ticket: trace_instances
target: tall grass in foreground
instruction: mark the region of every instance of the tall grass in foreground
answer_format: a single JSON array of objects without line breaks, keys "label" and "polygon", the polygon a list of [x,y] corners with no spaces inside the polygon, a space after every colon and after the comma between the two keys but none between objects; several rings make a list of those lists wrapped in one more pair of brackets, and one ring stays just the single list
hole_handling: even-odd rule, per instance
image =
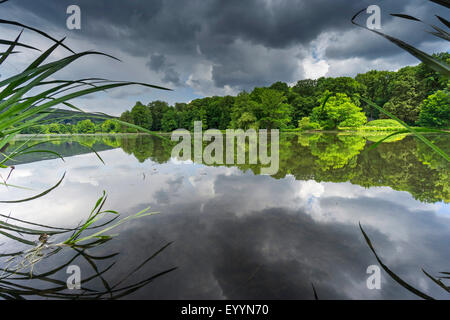
[{"label": "tall grass in foreground", "polygon": [[[54,78],[57,72],[67,68],[74,62],[90,56],[100,56],[121,61],[108,54],[96,51],[86,51],[78,53],[63,43],[65,38],[58,40],[40,30],[15,21],[0,19],[0,24],[14,26],[22,28],[15,39],[0,39],[0,45],[9,46],[4,50],[0,50],[0,66],[14,55],[19,53],[17,48],[42,52],[24,70],[0,81],[0,153],[3,157],[0,161],[0,168],[8,168],[5,162],[19,155],[34,152],[51,152],[47,150],[31,150],[38,145],[20,148],[7,155],[4,152],[9,144],[20,131],[29,127],[44,124],[49,114],[58,111],[52,107],[63,105],[74,110],[82,112],[79,108],[68,101],[94,93],[111,89],[133,85],[138,85],[161,90],[171,90],[166,88],[146,83],[125,81],[114,81],[94,77],[75,80],[67,80]],[[20,42],[22,34],[25,29],[38,34],[42,37],[50,40],[55,43],[43,52],[30,44]],[[52,62],[46,62],[58,48],[63,48],[69,52],[68,56]],[[150,134],[155,134],[148,130],[113,118],[113,120],[119,123]],[[102,113],[98,113],[98,118],[112,118]],[[3,185],[7,185],[7,179],[2,177]],[[6,2],[0,0],[0,4]],[[60,182],[49,190],[57,186]],[[96,153],[100,160],[100,156]]]},{"label": "tall grass in foreground", "polygon": [[[381,36],[408,52],[420,60],[434,70],[444,75],[447,79],[450,78],[450,66],[444,62],[437,59],[403,41],[378,31],[370,29],[355,22],[355,20],[359,14],[367,9],[363,9],[352,17],[352,23],[360,27],[364,28]],[[420,132],[437,132],[446,134],[450,133],[443,131],[423,128],[421,129],[412,128],[395,116],[366,98],[360,98],[369,105],[375,108],[390,118],[397,121],[405,130],[399,130],[387,136],[371,146],[371,150],[386,140],[400,134],[411,133],[429,147],[436,153],[448,161],[450,161],[450,157],[442,150],[421,134]],[[404,288],[421,298],[428,300],[432,300],[434,298],[412,286],[402,279],[395,273],[386,266],[376,252],[374,247],[370,239],[365,231],[359,223],[360,229],[370,249],[375,256],[377,261],[388,275]],[[417,22],[423,23],[435,30],[428,33],[450,42],[450,33],[442,28],[450,29],[450,22],[436,14],[437,19],[445,26],[441,27],[428,24],[415,17],[404,14],[391,14],[393,16]],[[422,269],[422,272],[437,285],[450,294],[450,287],[446,285],[443,280],[450,280],[450,272],[440,272],[440,276],[436,277],[431,276],[429,273]],[[450,8],[450,0],[429,0],[432,2]]]},{"label": "tall grass in foreground", "polygon": [[[54,227],[31,222],[0,214],[6,221],[0,221],[0,233],[20,245],[30,248],[19,251],[0,254],[0,257],[6,259],[0,269],[0,297],[6,299],[21,299],[27,296],[39,296],[48,298],[67,299],[116,299],[131,294],[159,277],[177,269],[173,268],[162,271],[136,283],[123,285],[130,277],[167,248],[171,243],[165,245],[150,256],[128,274],[113,285],[109,284],[103,276],[112,268],[115,262],[102,270],[97,267],[96,261],[112,260],[118,253],[110,254],[103,256],[94,256],[85,251],[100,246],[111,240],[113,236],[106,233],[128,221],[145,217],[156,213],[150,212],[148,208],[138,213],[119,220],[119,216],[117,212],[110,210],[102,210],[107,198],[104,192],[96,203],[87,219],[74,229]],[[79,257],[84,258],[94,271],[94,275],[81,279],[82,291],[75,293],[67,291],[67,284],[63,281],[54,278],[60,270],[64,271]],[[34,271],[36,266],[45,259],[63,252],[61,250],[73,250],[75,255],[66,262],[53,269],[40,273]],[[85,287],[94,279],[101,280],[105,290],[95,290]],[[38,289],[44,284],[57,285],[44,290]],[[31,280],[37,281],[40,285],[24,285]],[[99,223],[109,215],[115,216],[105,222]],[[61,238],[66,239],[56,243],[52,242],[54,238]],[[9,220],[15,221],[10,223]]]},{"label": "tall grass in foreground", "polygon": [[[446,63],[437,59],[426,53],[414,47],[403,41],[376,30],[370,29],[367,27],[356,22],[356,18],[367,9],[363,9],[354,15],[352,19],[352,23],[360,27],[368,30],[383,37],[411,54],[420,60],[435,71],[440,73],[448,79],[450,78],[450,66]],[[390,118],[395,120],[401,124],[405,129],[393,133],[382,139],[372,146],[372,149],[376,147],[384,141],[396,135],[407,133],[411,133],[429,147],[436,153],[448,161],[450,161],[450,157],[442,150],[421,134],[421,132],[438,132],[448,134],[448,132],[424,128],[420,129],[413,128],[395,116],[373,102],[363,97],[360,99]],[[425,24],[434,30],[428,33],[447,41],[450,41],[450,33],[442,28],[450,28],[450,22],[441,16],[435,15],[443,25],[441,28],[435,25],[428,24],[417,18],[406,14],[390,14],[393,16]],[[430,0],[430,1],[445,7],[450,8],[450,0]]]},{"label": "tall grass in foreground", "polygon": [[[372,243],[370,239],[360,223],[359,225],[360,229],[370,249],[373,253],[375,255],[376,259],[380,265],[389,276],[400,285],[412,293],[419,297],[423,299],[429,300],[433,300],[434,298],[423,292],[417,289],[413,286],[409,284],[400,277],[384,264],[381,259],[376,252]],[[440,276],[436,277],[432,276],[422,268],[422,272],[437,285],[441,288],[448,293],[450,293],[450,286],[448,286],[442,281],[450,279],[450,272],[440,272]]]},{"label": "tall grass in foreground", "polygon": [[[124,278],[111,286],[102,275],[114,265],[115,261],[104,270],[99,270],[96,264],[97,260],[107,260],[115,257],[118,253],[97,257],[89,255],[85,250],[102,245],[112,239],[108,232],[126,222],[155,214],[146,209],[136,214],[119,220],[118,212],[103,209],[107,197],[104,193],[84,223],[73,229],[59,228],[26,221],[0,214],[6,221],[0,221],[0,234],[29,248],[17,252],[1,253],[0,257],[6,258],[5,265],[0,270],[0,297],[6,299],[22,299],[26,296],[38,296],[61,299],[98,299],[105,298],[116,299],[127,295],[141,288],[156,278],[174,270],[175,268],[168,269],[136,283],[120,287],[128,278],[171,244],[169,243],[148,258]],[[22,28],[14,40],[0,38],[0,45],[9,46],[4,50],[0,50],[0,67],[7,59],[19,53],[16,48],[38,51],[42,52],[24,70],[5,79],[0,79],[0,156],[0,168],[9,169],[7,177],[0,176],[3,185],[9,187],[18,187],[6,183],[16,167],[6,165],[17,156],[39,152],[51,153],[63,159],[58,153],[43,149],[36,149],[41,143],[28,144],[32,139],[25,141],[6,155],[5,151],[16,135],[26,128],[46,123],[49,114],[59,112],[54,107],[62,104],[74,110],[83,112],[68,101],[97,92],[132,85],[139,85],[151,88],[165,90],[170,89],[145,83],[124,81],[113,81],[94,77],[75,80],[56,79],[55,74],[71,65],[75,61],[90,56],[101,56],[112,59],[119,60],[112,56],[98,51],[86,51],[77,53],[63,43],[65,38],[58,40],[40,30],[15,21],[0,19],[0,24],[10,25]],[[79,256],[83,257],[92,268],[96,274],[82,280],[83,290],[79,293],[67,293],[67,283],[52,277],[72,263]],[[67,262],[44,273],[36,274],[32,270],[42,261],[66,249],[74,250],[77,254]],[[55,43],[43,52],[32,45],[19,42],[24,29],[37,33],[41,36]],[[37,195],[25,199],[15,200],[2,200],[0,203],[17,203],[31,201],[47,194],[59,186],[64,179],[65,174],[54,186]],[[46,62],[58,48],[64,48],[69,52],[69,56],[50,62]],[[84,285],[95,279],[100,279],[105,289],[101,291],[85,288]],[[54,287],[39,290],[27,285],[31,279],[42,282],[36,287],[41,288],[43,284],[50,284]],[[152,134],[149,130],[115,119],[118,123]],[[52,243],[54,237],[62,237],[67,233],[72,233],[61,242]],[[99,221],[109,214],[116,216],[99,225]],[[98,113],[98,118],[111,119],[108,115]],[[39,237],[35,241],[29,237]],[[60,120],[67,118],[61,115]],[[102,162],[101,157],[93,150]],[[0,0],[0,4],[7,1]]]}]

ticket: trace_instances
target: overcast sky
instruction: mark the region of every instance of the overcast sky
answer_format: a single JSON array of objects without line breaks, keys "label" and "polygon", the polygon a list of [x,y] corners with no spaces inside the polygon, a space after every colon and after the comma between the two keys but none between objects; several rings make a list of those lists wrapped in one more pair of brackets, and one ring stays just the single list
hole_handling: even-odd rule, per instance
[{"label": "overcast sky", "polygon": [[[403,66],[419,63],[416,59],[382,38],[351,24],[351,17],[360,10],[372,4],[380,5],[382,12],[381,23],[383,31],[407,41],[430,53],[448,51],[448,45],[427,33],[425,25],[392,17],[388,13],[407,13],[436,23],[435,13],[450,19],[448,11],[426,0],[385,1],[365,0],[181,0],[12,0],[0,5],[0,18],[14,20],[39,28],[57,37],[67,36],[66,44],[76,51],[95,49],[112,54],[124,62],[118,62],[98,57],[85,58],[58,74],[58,78],[106,77],[111,79],[141,81],[173,88],[174,92],[165,92],[139,87],[129,87],[77,100],[78,106],[88,111],[101,111],[116,115],[133,105],[137,99],[145,103],[158,99],[173,102],[187,102],[198,97],[231,94],[280,81],[292,84],[301,79],[325,76],[352,76],[372,69],[395,70]],[[0,73],[4,77],[22,69],[29,60],[32,53],[25,52],[6,63]],[[81,30],[67,30],[67,6],[75,4],[81,8]],[[30,31],[26,31],[22,40],[44,49],[51,44]],[[0,26],[1,38],[14,39],[21,28]],[[60,49],[55,57],[61,57],[69,52]],[[363,14],[360,22],[365,23],[369,15]]]}]

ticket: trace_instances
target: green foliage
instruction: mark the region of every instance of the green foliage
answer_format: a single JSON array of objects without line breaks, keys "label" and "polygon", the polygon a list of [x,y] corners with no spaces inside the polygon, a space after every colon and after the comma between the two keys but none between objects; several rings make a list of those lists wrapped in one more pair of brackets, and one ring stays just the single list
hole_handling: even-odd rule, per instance
[{"label": "green foliage", "polygon": [[[420,111],[421,96],[418,89],[420,83],[415,74],[415,69],[411,67],[405,67],[398,72],[390,86],[390,90],[392,93],[392,98],[384,105],[384,109],[397,117],[407,123],[412,124],[417,122]],[[381,117],[387,118],[386,114]]]},{"label": "green foliage", "polygon": [[380,119],[378,120],[374,120],[369,122],[364,126],[373,127],[382,127],[380,128],[389,127],[403,127],[397,121],[390,119]]},{"label": "green foliage", "polygon": [[176,110],[173,108],[169,108],[169,110],[165,113],[164,114],[161,120],[161,130],[166,132],[170,132],[177,129],[178,127]]},{"label": "green foliage", "polygon": [[[443,76],[425,64],[421,63],[417,66],[403,68],[396,72],[373,70],[363,74],[358,74],[354,79],[350,77],[327,78],[323,77],[317,80],[306,79],[298,81],[293,87],[283,82],[277,82],[268,87],[261,87],[255,88],[250,92],[241,92],[235,97],[230,96],[220,97],[216,96],[193,100],[189,103],[177,103],[172,107],[162,101],[155,101],[148,104],[152,117],[151,131],[172,131],[178,128],[193,130],[194,121],[201,121],[204,129],[250,128],[261,129],[277,128],[287,130],[294,130],[303,118],[309,117],[311,122],[316,122],[325,129],[354,128],[363,125],[366,118],[372,120],[389,117],[362,98],[367,98],[407,123],[413,124],[418,120],[423,100],[437,91],[446,89],[450,82]],[[345,110],[339,113],[351,112],[343,119],[335,114],[330,117],[325,116],[319,121],[312,119],[318,115],[312,111],[322,105],[323,98],[327,91],[347,95],[351,104],[342,106]],[[125,111],[119,119],[126,122],[135,124],[136,117],[129,111]],[[449,53],[434,54],[435,58],[444,61],[450,61]],[[121,132],[134,132],[137,130],[121,128]],[[356,105],[363,110],[355,109]],[[365,118],[361,112],[365,112]]]},{"label": "green foliage", "polygon": [[296,83],[292,88],[292,92],[293,92],[301,96],[315,96],[319,90],[317,86],[318,86],[318,82],[317,80],[305,79],[306,80],[301,80]]},{"label": "green foliage", "polygon": [[[339,127],[357,127],[361,126],[367,122],[366,116],[358,106],[354,104],[352,100],[344,93],[338,93],[334,96],[331,96],[324,105],[314,108],[311,116],[311,120],[320,124],[324,129],[336,129]],[[323,104],[330,92],[326,92],[322,98],[321,103]]]},{"label": "green foliage", "polygon": [[354,79],[349,77],[325,78],[323,77],[317,80],[317,89],[321,94],[328,90],[328,91],[338,93],[343,93],[350,97],[353,103],[358,106],[360,105],[359,97],[365,93],[366,87]]},{"label": "green foliage", "polygon": [[[429,66],[427,64],[421,63],[416,68],[416,76],[420,83],[419,89],[420,89],[421,98],[424,99],[435,92],[439,90],[449,89],[450,80],[439,73],[435,71]],[[450,65],[450,53],[446,52],[441,52],[443,53],[433,54],[432,57],[440,61],[444,62],[448,65]]]},{"label": "green foliage", "polygon": [[310,118],[308,117],[303,117],[298,123],[298,128],[299,128],[303,130],[317,130],[321,129],[320,124],[316,122],[311,122]]},{"label": "green foliage", "polygon": [[250,98],[250,93],[249,95],[246,91],[242,92],[236,97],[232,112],[231,119],[231,126],[234,128],[248,129],[254,126],[255,128],[257,125],[257,119],[255,115],[258,105],[255,101]]},{"label": "green foliage", "polygon": [[[356,25],[383,37],[404,50],[408,52],[423,62],[426,67],[419,70],[419,74],[428,81],[421,81],[426,84],[421,86],[430,89],[434,88],[428,84],[438,83],[440,85],[444,84],[448,87],[450,75],[450,71],[449,56],[444,54],[438,56],[434,55],[432,56],[414,47],[403,41],[379,31],[369,28],[356,22],[356,18],[367,9],[363,9],[354,15],[351,21]],[[411,133],[443,158],[448,162],[450,158],[447,153],[426,138],[416,130],[409,126],[407,122],[414,122],[418,120],[413,118],[420,113],[420,110],[416,111],[413,104],[416,97],[421,95],[416,92],[410,91],[408,95],[402,88],[408,87],[405,83],[401,84],[397,84],[397,89],[401,90],[403,95],[407,100],[392,101],[390,104],[387,104],[385,109],[379,106],[371,100],[363,99],[366,103],[375,108],[387,116],[398,121],[406,129],[395,132],[385,138],[387,139],[399,134],[407,133]],[[436,14],[437,19],[445,26],[447,30],[442,29],[443,26],[439,27],[426,23],[418,18],[409,15],[401,14],[390,14],[393,16],[416,22],[422,23],[433,28],[435,30],[429,33],[439,38],[450,41],[450,33],[447,31],[450,27],[450,22]],[[428,75],[432,72],[427,71],[427,68],[433,70],[443,77],[437,81],[434,77]],[[442,6],[450,7],[448,0],[430,0]],[[425,128],[420,131],[434,131],[433,129]],[[378,142],[372,147],[377,147],[384,139]],[[415,82],[412,87],[416,90]]]},{"label": "green foliage", "polygon": [[[134,124],[133,116],[132,116],[130,111],[126,110],[128,111],[123,112],[120,117],[119,120],[124,122],[127,123]],[[121,125],[121,132],[137,132],[136,130],[127,126]]]},{"label": "green foliage", "polygon": [[48,132],[51,133],[55,133],[57,134],[61,133],[60,126],[59,124],[55,123],[51,123],[48,127]]},{"label": "green foliage", "polygon": [[[137,84],[149,87],[163,89],[165,88],[141,83],[101,80],[97,79],[73,80],[52,80],[53,75],[84,56],[97,55],[112,57],[103,53],[92,51],[81,52],[76,54],[61,42],[64,40],[58,41],[43,32],[12,21],[2,20],[0,23],[18,25],[35,32],[55,42],[51,47],[41,54],[23,71],[0,82],[2,89],[0,93],[0,135],[2,139],[0,143],[1,148],[7,144],[17,133],[22,132],[28,128],[44,124],[50,113],[57,113],[53,107],[62,104],[79,111],[76,107],[67,101],[86,95],[104,90]],[[72,54],[64,58],[43,64],[60,45],[70,50]],[[19,43],[21,32],[14,42],[10,42],[10,46],[0,60],[0,64],[4,62]],[[63,127],[54,126],[48,127],[52,132],[65,131]],[[25,47],[35,49],[29,45]],[[90,127],[85,129],[91,131]]]},{"label": "green foliage", "polygon": [[[360,132],[373,132],[372,135],[376,135],[379,133],[383,134],[383,135],[387,132],[395,132],[400,130],[404,128],[403,127],[402,125],[396,121],[391,119],[377,119],[379,120],[374,120],[369,122],[363,126],[362,127],[358,127],[356,130]],[[376,138],[377,141],[380,140],[378,135]],[[394,139],[388,139],[391,140],[396,140]]]},{"label": "green foliage", "polygon": [[282,93],[286,96],[289,94],[290,90],[289,86],[285,83],[283,82],[277,82],[273,84],[268,88],[270,89],[278,91]]},{"label": "green foliage", "polygon": [[430,95],[423,103],[422,105],[418,123],[419,125],[427,127],[446,128],[450,128],[450,95],[448,91],[443,91],[439,90],[434,94]]},{"label": "green foliage", "polygon": [[135,106],[132,109],[130,113],[133,124],[137,125],[146,129],[151,130],[153,121],[152,114],[149,108],[138,101]]},{"label": "green foliage", "polygon": [[[390,85],[393,80],[395,76],[395,72],[385,71],[381,71],[373,70],[363,74],[358,74],[354,79],[365,86],[364,96],[368,98],[372,101],[381,106],[383,106],[389,99],[391,94],[389,90],[390,90]],[[365,112],[367,117],[373,119],[379,117],[379,111],[373,108],[366,104],[362,106]]]},{"label": "green foliage", "polygon": [[283,93],[283,92],[271,89],[264,89],[260,95],[261,103],[257,108],[257,112],[260,116],[258,121],[260,128],[270,129],[277,128],[286,128],[291,119],[290,115],[291,111],[290,106],[286,102],[286,98]]},{"label": "green foliage", "polygon": [[107,120],[101,124],[101,132],[109,133],[113,133],[120,132],[121,126],[116,121],[112,120]]},{"label": "green foliage", "polygon": [[93,122],[89,119],[85,120],[83,120],[77,123],[76,128],[77,126],[77,132],[80,133],[87,134],[91,134],[95,133],[95,126]]},{"label": "green foliage", "polygon": [[154,131],[160,131],[161,129],[161,123],[163,116],[163,114],[167,111],[169,107],[167,103],[163,101],[158,100],[151,102],[148,106],[149,110],[151,114],[151,118],[150,125],[148,128]]}]

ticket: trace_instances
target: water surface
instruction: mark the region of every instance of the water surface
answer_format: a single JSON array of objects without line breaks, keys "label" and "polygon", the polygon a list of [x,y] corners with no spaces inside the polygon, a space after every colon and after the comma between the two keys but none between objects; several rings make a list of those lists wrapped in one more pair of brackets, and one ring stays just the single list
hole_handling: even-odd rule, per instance
[{"label": "water surface", "polygon": [[[259,165],[208,166],[171,157],[172,143],[150,136],[55,137],[39,149],[47,148],[62,153],[66,162],[48,155],[30,154],[19,159],[9,183],[35,189],[31,191],[1,187],[0,199],[18,199],[31,196],[55,184],[65,171],[66,176],[62,184],[46,196],[26,203],[1,204],[1,213],[25,220],[61,227],[74,227],[87,216],[104,189],[108,195],[106,207],[120,212],[122,216],[133,214],[149,206],[160,214],[133,221],[114,230],[120,235],[104,245],[88,250],[94,256],[118,252],[114,265],[103,277],[108,281],[120,278],[165,245],[171,244],[125,282],[138,281],[173,267],[177,269],[159,277],[139,290],[123,298],[156,299],[313,299],[312,283],[321,299],[412,299],[417,298],[382,272],[381,290],[369,290],[366,285],[368,266],[378,264],[357,226],[362,225],[370,237],[383,262],[406,281],[436,298],[449,298],[448,294],[424,275],[422,268],[434,275],[450,270],[449,165],[412,137],[384,144],[367,153],[367,148],[377,137],[367,138],[351,135],[318,134],[312,135],[282,134],[280,140],[280,170],[275,176],[259,175]],[[69,249],[38,264],[34,272],[41,273],[75,254]],[[17,251],[17,244],[0,235],[1,252]],[[79,264],[85,276],[95,271],[81,258],[72,263]],[[433,140],[449,152],[449,139],[434,135]],[[90,284],[89,288],[99,289],[104,286],[100,280]],[[105,163],[101,162],[89,147],[96,149]],[[64,281],[67,277],[63,269],[57,277]],[[106,266],[106,262],[99,260],[99,268]]]}]

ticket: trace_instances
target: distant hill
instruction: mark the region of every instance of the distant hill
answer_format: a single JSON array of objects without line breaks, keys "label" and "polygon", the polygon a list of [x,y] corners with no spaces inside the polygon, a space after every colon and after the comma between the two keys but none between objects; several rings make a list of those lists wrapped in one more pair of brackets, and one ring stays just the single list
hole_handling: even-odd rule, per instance
[{"label": "distant hill", "polygon": [[[74,124],[80,121],[88,119],[95,123],[100,123],[105,120],[97,117],[102,116],[98,114],[85,112],[81,112],[73,110],[69,110],[57,108],[50,108],[49,111],[54,111],[45,118],[46,120],[58,118],[58,123],[69,124]],[[117,118],[110,116],[104,116],[110,118]],[[62,117],[67,119],[61,120]],[[0,99],[0,103],[4,102]],[[9,109],[6,107],[5,111]]]},{"label": "distant hill", "polygon": [[[45,119],[47,120],[54,119],[58,118],[58,122],[65,124],[74,124],[80,121],[88,119],[95,123],[100,123],[104,121],[104,119],[98,117],[103,115],[92,113],[85,112],[80,112],[73,110],[68,110],[56,108],[49,109],[55,111],[48,115]],[[116,117],[108,116],[108,118],[114,118]],[[66,119],[61,120],[62,116]]]}]

